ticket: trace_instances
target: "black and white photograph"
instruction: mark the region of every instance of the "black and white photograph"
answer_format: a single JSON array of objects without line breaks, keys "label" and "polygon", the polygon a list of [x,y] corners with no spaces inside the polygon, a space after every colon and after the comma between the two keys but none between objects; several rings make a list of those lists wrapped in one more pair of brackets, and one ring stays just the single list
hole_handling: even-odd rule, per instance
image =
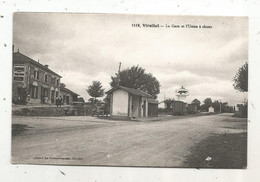
[{"label": "black and white photograph", "polygon": [[195,16],[151,15],[73,13],[45,13],[15,12],[13,16],[12,75],[11,164],[37,164],[86,166],[129,167],[184,168],[247,169],[248,117],[248,17],[230,16]]}]

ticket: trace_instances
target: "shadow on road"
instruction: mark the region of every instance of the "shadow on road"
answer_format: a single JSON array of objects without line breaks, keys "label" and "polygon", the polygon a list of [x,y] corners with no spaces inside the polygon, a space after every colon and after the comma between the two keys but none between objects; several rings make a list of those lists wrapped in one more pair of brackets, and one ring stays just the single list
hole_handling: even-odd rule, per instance
[{"label": "shadow on road", "polygon": [[12,136],[20,135],[24,133],[26,131],[30,129],[28,128],[34,128],[28,125],[20,124],[12,124]]}]

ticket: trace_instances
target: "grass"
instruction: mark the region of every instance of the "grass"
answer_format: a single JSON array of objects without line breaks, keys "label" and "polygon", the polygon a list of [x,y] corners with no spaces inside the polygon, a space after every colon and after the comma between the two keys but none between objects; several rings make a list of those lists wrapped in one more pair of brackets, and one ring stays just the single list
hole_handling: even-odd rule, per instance
[{"label": "grass", "polygon": [[190,153],[186,158],[184,163],[184,167],[201,168],[230,168],[239,169],[246,168],[247,164],[247,132],[242,133],[238,133],[234,134],[227,133],[219,135],[214,135],[198,143],[195,147],[191,148]]}]

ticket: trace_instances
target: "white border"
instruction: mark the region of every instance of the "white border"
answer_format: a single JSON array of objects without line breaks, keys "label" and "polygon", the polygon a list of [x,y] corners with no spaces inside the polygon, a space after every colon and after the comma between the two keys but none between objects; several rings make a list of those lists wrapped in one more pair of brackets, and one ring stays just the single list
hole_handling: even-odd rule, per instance
[{"label": "white border", "polygon": [[[260,112],[258,112],[260,107],[259,101],[260,85],[258,80],[260,67],[260,19],[259,15],[260,5],[260,1],[222,0],[202,0],[198,1],[190,0],[185,1],[181,0],[172,1],[168,0],[145,0],[141,1],[133,0],[98,0],[100,1],[86,0],[70,1],[66,0],[60,1],[49,0],[35,1],[25,0],[9,1],[5,0],[0,2],[0,16],[4,16],[0,20],[0,59],[1,63],[0,70],[0,82],[1,86],[0,93],[0,114],[1,118],[0,123],[0,181],[35,181],[39,182],[46,181],[94,181],[179,181],[215,181],[219,182],[246,181],[254,182],[260,180],[260,175],[258,167],[260,163],[260,141],[259,137],[260,131],[260,121],[256,118],[260,118]],[[10,165],[11,143],[11,75],[12,39],[12,13],[16,11],[39,12],[71,12],[94,13],[112,13],[135,14],[189,15],[224,16],[249,16],[249,68],[250,72],[249,79],[249,137],[248,168],[244,170],[200,169],[202,170],[192,169],[152,168],[104,167],[83,167],[36,165]],[[66,175],[60,174],[62,170]]]}]

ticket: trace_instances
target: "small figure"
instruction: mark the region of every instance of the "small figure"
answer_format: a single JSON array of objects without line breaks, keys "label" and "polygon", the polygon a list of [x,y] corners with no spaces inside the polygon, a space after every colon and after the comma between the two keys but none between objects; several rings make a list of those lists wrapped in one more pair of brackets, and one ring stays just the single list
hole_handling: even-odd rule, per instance
[{"label": "small figure", "polygon": [[26,105],[28,102],[29,104],[30,98],[30,93],[27,97]]},{"label": "small figure", "polygon": [[46,95],[44,98],[44,103],[47,103],[48,99],[48,97]]}]

